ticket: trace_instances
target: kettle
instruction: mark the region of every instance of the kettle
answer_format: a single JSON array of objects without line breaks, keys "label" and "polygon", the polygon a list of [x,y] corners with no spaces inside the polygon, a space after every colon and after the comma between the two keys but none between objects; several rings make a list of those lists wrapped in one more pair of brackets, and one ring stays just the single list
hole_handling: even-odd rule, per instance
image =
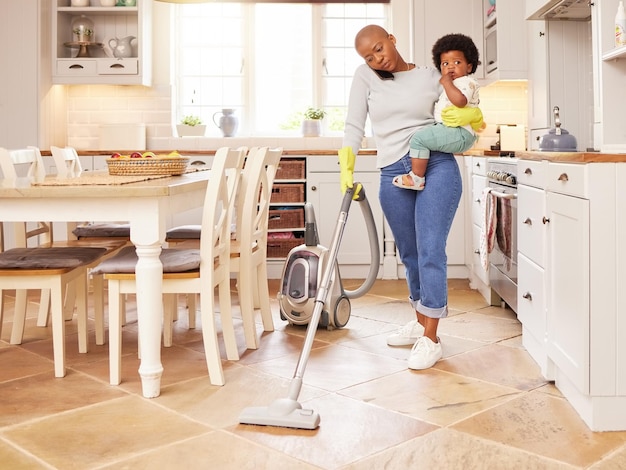
[{"label": "kettle", "polygon": [[109,39],[108,43],[115,58],[127,58],[133,56],[133,50],[131,42],[132,40],[137,39],[133,36],[128,36],[121,39],[115,38]]},{"label": "kettle", "polygon": [[542,151],[565,152],[577,152],[577,143],[576,138],[565,129],[561,127],[561,123],[559,113],[559,107],[555,106],[553,109],[555,124],[555,128],[550,129],[548,133],[542,136],[539,143],[539,150]]}]

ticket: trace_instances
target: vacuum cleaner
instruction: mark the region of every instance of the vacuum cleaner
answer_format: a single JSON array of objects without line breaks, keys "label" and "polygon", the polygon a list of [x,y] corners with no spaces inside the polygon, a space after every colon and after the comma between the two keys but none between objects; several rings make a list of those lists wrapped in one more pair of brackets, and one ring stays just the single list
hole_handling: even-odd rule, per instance
[{"label": "vacuum cleaner", "polygon": [[[307,325],[311,320],[316,300],[318,288],[322,283],[323,268],[327,265],[331,250],[320,245],[313,206],[308,202],[305,206],[305,243],[292,249],[288,254],[282,275],[281,288],[277,295],[281,318],[294,325]],[[329,330],[345,327],[350,317],[351,309],[350,300],[360,297],[369,291],[376,279],[378,272],[380,256],[376,226],[369,204],[362,189],[359,195],[363,194],[363,198],[358,198],[366,225],[372,257],[369,271],[365,280],[357,290],[346,290],[342,284],[337,261],[333,261],[329,287],[322,311],[319,326]]]},{"label": "vacuum cleaner", "polygon": [[[295,247],[288,257],[282,286],[287,286],[287,294],[283,294],[282,304],[290,306],[289,318],[294,322],[308,323],[304,345],[297,363],[294,375],[289,388],[288,397],[277,399],[266,407],[250,407],[243,410],[238,420],[242,424],[263,425],[313,430],[319,426],[320,416],[315,410],[302,408],[298,400],[302,385],[304,373],[323,310],[337,327],[345,325],[349,316],[349,295],[362,295],[373,285],[379,264],[379,251],[376,231],[374,222],[364,189],[360,183],[354,183],[354,187],[346,189],[330,248],[326,249],[313,242],[317,240],[317,232],[314,220],[309,220],[306,229],[305,238],[310,237],[303,247]],[[367,222],[372,254],[370,273],[360,288],[349,293],[342,288],[337,265],[337,255],[355,188],[359,188],[356,200],[359,202]],[[316,296],[309,316],[310,304],[308,300],[312,294]],[[318,273],[321,269],[321,282],[317,283]],[[290,299],[296,299],[294,308]],[[333,311],[333,315],[329,315],[328,311]]]}]

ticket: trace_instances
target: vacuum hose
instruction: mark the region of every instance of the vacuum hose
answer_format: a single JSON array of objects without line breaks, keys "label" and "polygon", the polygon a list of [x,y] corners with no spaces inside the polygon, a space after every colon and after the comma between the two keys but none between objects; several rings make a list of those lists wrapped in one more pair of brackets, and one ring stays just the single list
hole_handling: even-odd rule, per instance
[{"label": "vacuum hose", "polygon": [[[371,256],[371,262],[369,271],[367,276],[363,283],[355,290],[344,290],[345,295],[350,299],[359,298],[368,292],[376,280],[380,264],[380,252],[376,226],[370,205],[365,194],[365,189],[363,186],[359,192],[357,201],[361,209],[366,225],[369,241]],[[354,183],[355,186],[360,183]]]}]

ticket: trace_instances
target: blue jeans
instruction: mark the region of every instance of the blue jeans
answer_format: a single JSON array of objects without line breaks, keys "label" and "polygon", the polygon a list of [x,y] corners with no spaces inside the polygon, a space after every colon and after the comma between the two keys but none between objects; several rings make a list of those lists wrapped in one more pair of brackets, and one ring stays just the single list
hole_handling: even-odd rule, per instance
[{"label": "blue jeans", "polygon": [[391,183],[394,176],[406,173],[411,169],[411,160],[408,153],[397,162],[381,169],[379,197],[384,214],[393,233],[401,260],[405,267],[411,305],[420,313],[430,318],[443,318],[447,316],[447,266],[446,243],[449,232],[462,192],[462,180],[458,164],[452,154],[433,152],[427,168],[427,183],[423,191],[412,191],[396,187]]}]

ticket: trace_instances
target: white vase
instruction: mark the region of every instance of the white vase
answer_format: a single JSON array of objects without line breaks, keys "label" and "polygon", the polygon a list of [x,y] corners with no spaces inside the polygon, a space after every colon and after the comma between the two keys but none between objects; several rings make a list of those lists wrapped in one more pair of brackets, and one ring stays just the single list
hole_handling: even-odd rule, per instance
[{"label": "white vase", "polygon": [[321,135],[321,120],[304,120],[302,123],[302,133],[304,137],[316,137]]}]

